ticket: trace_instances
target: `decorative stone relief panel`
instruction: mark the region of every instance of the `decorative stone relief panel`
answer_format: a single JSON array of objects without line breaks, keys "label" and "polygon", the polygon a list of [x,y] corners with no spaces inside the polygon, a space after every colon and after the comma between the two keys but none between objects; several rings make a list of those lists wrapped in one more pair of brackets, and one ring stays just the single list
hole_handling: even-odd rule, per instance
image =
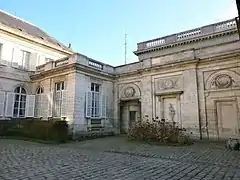
[{"label": "decorative stone relief panel", "polygon": [[205,89],[224,89],[231,88],[240,87],[240,75],[236,72],[232,70],[223,70],[221,71],[216,71],[209,75],[205,80]]},{"label": "decorative stone relief panel", "polygon": [[158,93],[159,93],[167,91],[173,91],[182,90],[183,85],[182,84],[182,80],[181,76],[175,76],[171,77],[159,78],[155,79],[155,92]]},{"label": "decorative stone relief panel", "polygon": [[131,99],[140,98],[141,94],[139,86],[134,83],[128,83],[130,84],[126,84],[123,86],[122,87],[119,92],[119,99]]}]

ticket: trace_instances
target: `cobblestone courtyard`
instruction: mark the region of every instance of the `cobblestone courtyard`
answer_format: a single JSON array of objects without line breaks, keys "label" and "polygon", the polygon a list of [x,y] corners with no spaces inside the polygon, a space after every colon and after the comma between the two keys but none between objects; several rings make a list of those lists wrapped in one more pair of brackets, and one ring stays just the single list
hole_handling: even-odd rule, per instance
[{"label": "cobblestone courtyard", "polygon": [[100,179],[120,179],[122,180],[135,179],[139,180],[144,179],[166,179],[173,180],[184,179],[182,180],[193,179],[195,180],[200,179],[214,179],[218,180],[225,179],[240,179],[240,152],[224,150],[223,144],[209,143],[195,143],[194,145],[186,147],[178,147],[156,146],[145,144],[135,143],[127,141],[122,137],[112,137],[82,142],[59,145],[46,145],[24,141],[12,140],[0,140],[0,180],[31,179],[35,180],[44,179],[72,180],[77,179],[87,179],[91,180]]}]

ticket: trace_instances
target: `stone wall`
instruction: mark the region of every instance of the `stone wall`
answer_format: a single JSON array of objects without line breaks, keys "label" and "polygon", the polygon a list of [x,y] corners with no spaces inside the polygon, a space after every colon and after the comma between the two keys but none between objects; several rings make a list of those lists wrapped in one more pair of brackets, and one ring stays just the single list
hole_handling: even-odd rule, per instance
[{"label": "stone wall", "polygon": [[[169,113],[170,105],[175,111],[173,119],[179,122],[179,126],[186,128],[187,131],[198,138],[223,138],[240,134],[239,106],[240,108],[239,99],[240,94],[239,85],[240,80],[239,75],[240,71],[239,64],[239,50],[240,44],[235,33],[200,41],[182,46],[178,46],[161,50],[157,50],[152,52],[147,52],[139,55],[139,62],[123,66],[117,67],[117,72],[119,72],[118,84],[116,87],[118,91],[118,96],[117,100],[122,101],[119,96],[122,86],[126,84],[133,84],[140,80],[139,86],[141,93],[140,102],[141,100],[141,117],[150,119],[158,117],[158,118],[171,119]],[[115,112],[115,116],[122,114],[118,108],[118,114]],[[217,87],[222,83],[224,87]]]},{"label": "stone wall", "polygon": [[113,96],[114,98],[113,91],[113,81],[100,76],[97,77],[97,76],[86,74],[83,72],[77,72],[76,74],[75,89],[75,116],[74,121],[75,131],[87,131],[87,128],[91,127],[91,120],[90,118],[86,118],[86,93],[91,90],[91,83],[96,83],[101,85],[101,90],[100,90],[103,95],[107,96],[107,117],[106,119],[102,119],[101,124],[102,126],[107,127],[111,127],[115,125],[114,118],[114,109]]}]

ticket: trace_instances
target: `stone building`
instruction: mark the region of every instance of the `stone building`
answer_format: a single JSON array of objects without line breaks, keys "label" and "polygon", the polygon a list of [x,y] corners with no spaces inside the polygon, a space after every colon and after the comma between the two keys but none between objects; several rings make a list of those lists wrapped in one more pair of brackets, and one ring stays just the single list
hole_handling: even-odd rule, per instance
[{"label": "stone building", "polygon": [[28,118],[39,118],[44,120],[59,119],[66,119],[72,127],[74,132],[83,131],[96,131],[103,130],[119,132],[126,132],[134,121],[156,118],[174,121],[181,127],[185,128],[198,138],[221,138],[239,136],[240,130],[239,110],[240,102],[240,92],[239,43],[236,24],[234,19],[155,39],[139,43],[137,49],[134,53],[138,56],[139,61],[134,63],[115,67],[103,63],[74,52],[37,27],[25,21],[4,12],[0,12],[0,114],[0,119]]}]

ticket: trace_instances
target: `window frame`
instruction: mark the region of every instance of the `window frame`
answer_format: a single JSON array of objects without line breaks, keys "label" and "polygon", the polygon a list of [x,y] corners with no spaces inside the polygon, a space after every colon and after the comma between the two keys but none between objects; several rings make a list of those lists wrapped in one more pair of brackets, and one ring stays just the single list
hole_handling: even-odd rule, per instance
[{"label": "window frame", "polygon": [[101,95],[100,91],[101,85],[96,83],[91,83],[91,95],[92,93],[91,98],[92,96],[91,103],[91,118],[96,119],[102,118],[101,117]]},{"label": "window frame", "polygon": [[[14,98],[13,113],[13,117],[16,118],[24,118],[26,115],[26,107],[27,93],[25,88],[21,86],[19,86],[15,88],[14,93],[15,94]],[[22,110],[23,115],[20,115],[20,111]],[[15,109],[18,112],[16,113],[15,114]],[[25,101],[24,99],[25,96]],[[19,88],[19,92],[18,90]],[[24,93],[23,91],[24,89]],[[21,104],[22,103],[24,104]]]},{"label": "window frame", "polygon": [[44,93],[44,89],[42,87],[38,87],[36,90],[36,94],[35,99],[36,97],[35,102],[35,111],[34,116],[37,117],[43,117],[43,115],[41,113],[41,109],[42,109],[41,105],[43,100],[43,96],[42,96]]},{"label": "window frame", "polygon": [[54,96],[54,117],[59,118],[62,116],[62,104],[63,100],[62,93],[63,90],[66,90],[65,82],[64,81],[60,81],[55,83]]},{"label": "window frame", "polygon": [[[21,63],[20,67],[24,69],[29,69],[30,66],[31,52],[25,50],[21,50],[21,54],[22,52],[21,57]],[[28,57],[28,59],[25,58]]]}]

